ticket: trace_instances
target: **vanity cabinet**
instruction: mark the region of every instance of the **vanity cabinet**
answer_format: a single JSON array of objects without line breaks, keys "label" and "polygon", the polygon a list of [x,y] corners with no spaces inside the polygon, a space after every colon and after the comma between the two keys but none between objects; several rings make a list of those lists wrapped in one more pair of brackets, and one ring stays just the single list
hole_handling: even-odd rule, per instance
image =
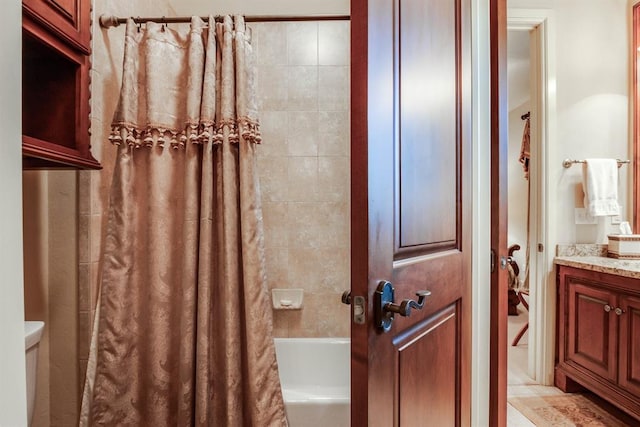
[{"label": "vanity cabinet", "polygon": [[59,168],[96,169],[102,167],[90,152],[90,94],[89,90],[90,48],[90,0],[23,0],[22,98],[23,169],[38,168],[54,169]]},{"label": "vanity cabinet", "polygon": [[640,280],[606,273],[558,265],[558,310],[557,361],[555,373],[555,385],[566,392],[576,391],[581,386],[600,396],[639,419],[640,415]]}]

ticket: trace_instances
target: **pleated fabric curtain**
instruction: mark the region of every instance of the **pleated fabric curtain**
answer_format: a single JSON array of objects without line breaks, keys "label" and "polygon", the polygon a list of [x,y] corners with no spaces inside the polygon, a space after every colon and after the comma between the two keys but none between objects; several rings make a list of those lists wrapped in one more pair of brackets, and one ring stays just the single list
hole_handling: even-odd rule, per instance
[{"label": "pleated fabric curtain", "polygon": [[195,16],[188,31],[171,29],[151,22],[139,29],[131,19],[127,24],[122,88],[110,138],[117,150],[104,251],[100,296],[79,424],[87,426],[287,426],[273,341],[271,305],[265,278],[262,219],[255,149],[260,140],[256,109],[253,52],[242,16],[226,17],[222,23],[208,25]]}]

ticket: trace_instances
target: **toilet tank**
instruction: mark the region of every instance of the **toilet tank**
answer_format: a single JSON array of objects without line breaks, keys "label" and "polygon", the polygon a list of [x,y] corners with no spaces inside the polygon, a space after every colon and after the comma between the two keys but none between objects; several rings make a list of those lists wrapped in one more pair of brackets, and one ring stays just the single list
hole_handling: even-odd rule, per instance
[{"label": "toilet tank", "polygon": [[37,364],[38,362],[38,348],[44,327],[44,322],[40,321],[25,321],[25,341],[26,363],[27,391],[27,398],[28,420],[30,426],[31,424],[35,402],[36,390]]}]

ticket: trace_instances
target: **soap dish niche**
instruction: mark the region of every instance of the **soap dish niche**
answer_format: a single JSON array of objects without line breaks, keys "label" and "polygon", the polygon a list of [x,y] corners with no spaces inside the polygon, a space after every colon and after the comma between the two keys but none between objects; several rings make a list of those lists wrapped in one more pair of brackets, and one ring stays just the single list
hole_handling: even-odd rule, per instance
[{"label": "soap dish niche", "polygon": [[272,289],[272,300],[273,308],[277,310],[298,310],[302,308],[303,300],[303,289]]}]

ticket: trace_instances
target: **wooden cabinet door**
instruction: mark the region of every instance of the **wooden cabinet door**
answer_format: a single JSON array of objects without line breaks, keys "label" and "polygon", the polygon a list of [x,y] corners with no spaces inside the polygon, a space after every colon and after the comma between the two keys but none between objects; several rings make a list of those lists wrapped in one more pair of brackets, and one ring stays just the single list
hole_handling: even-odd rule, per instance
[{"label": "wooden cabinet door", "polygon": [[620,332],[619,343],[619,385],[636,396],[640,396],[640,297],[621,296],[619,300],[619,328]]},{"label": "wooden cabinet door", "polygon": [[86,54],[90,53],[90,0],[23,0],[23,19],[31,19],[47,29],[73,47]]},{"label": "wooden cabinet door", "polygon": [[565,353],[567,362],[573,362],[603,377],[615,382],[617,369],[617,317],[614,312],[617,300],[616,296],[613,292],[594,286],[593,284],[573,276],[565,276],[568,281],[567,286],[567,295],[566,316],[567,332]]},{"label": "wooden cabinet door", "polygon": [[[352,427],[468,426],[470,422],[471,276],[471,232],[470,35],[470,0],[352,0],[352,297],[365,299],[366,317],[352,323]],[[431,292],[422,309],[413,308],[407,317],[396,314],[387,332],[378,327],[375,313],[378,307],[376,293],[382,281],[389,281],[395,289],[395,303],[417,299],[416,292],[427,289]],[[362,313],[354,307],[353,314]]]}]

